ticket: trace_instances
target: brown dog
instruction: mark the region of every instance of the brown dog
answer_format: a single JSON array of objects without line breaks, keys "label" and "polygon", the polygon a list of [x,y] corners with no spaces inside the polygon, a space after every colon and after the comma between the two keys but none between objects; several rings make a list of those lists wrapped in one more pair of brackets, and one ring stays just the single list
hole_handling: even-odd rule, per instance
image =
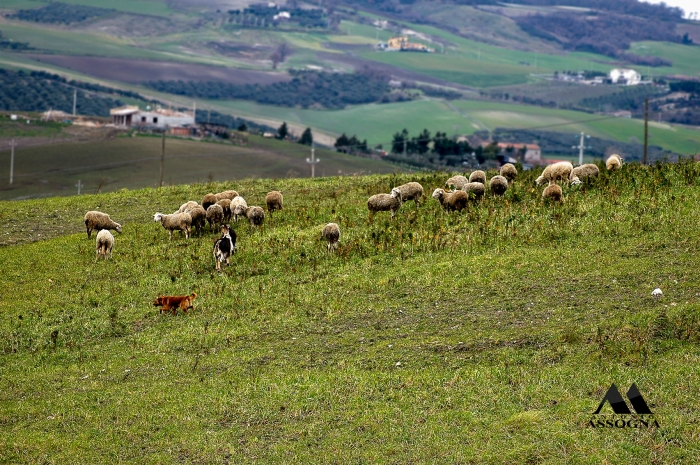
[{"label": "brown dog", "polygon": [[193,308],[192,302],[197,296],[196,292],[190,295],[180,296],[160,296],[155,299],[153,306],[160,306],[160,313],[171,311],[173,315],[176,315],[178,307],[186,314],[187,310]]}]

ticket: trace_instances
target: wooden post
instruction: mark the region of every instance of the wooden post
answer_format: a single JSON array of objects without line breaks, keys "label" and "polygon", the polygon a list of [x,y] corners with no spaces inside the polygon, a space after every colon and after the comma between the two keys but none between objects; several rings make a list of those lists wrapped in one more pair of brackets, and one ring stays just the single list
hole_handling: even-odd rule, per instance
[{"label": "wooden post", "polygon": [[648,97],[645,100],[645,105],[644,128],[644,142],[643,161],[644,166],[647,164],[648,142]]}]

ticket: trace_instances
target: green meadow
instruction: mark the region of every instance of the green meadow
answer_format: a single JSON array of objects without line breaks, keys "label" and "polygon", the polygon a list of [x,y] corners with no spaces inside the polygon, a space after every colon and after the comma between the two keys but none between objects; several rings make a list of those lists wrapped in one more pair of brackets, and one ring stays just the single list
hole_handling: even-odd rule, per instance
[{"label": "green meadow", "polygon": [[[145,15],[160,16],[167,16],[173,13],[165,0],[121,0],[107,4],[102,0],[60,0],[63,3],[113,9],[121,12]],[[3,0],[2,8],[11,9],[22,9],[39,8],[51,2],[40,0]]]},{"label": "green meadow", "polygon": [[[463,212],[447,213],[430,197],[419,208],[408,201],[391,221],[387,211],[368,217],[366,197],[410,180],[422,182],[427,195],[446,181],[449,173],[213,182],[101,194],[0,203],[0,361],[0,463],[493,463],[503,464],[696,463],[700,458],[697,421],[700,350],[700,272],[696,262],[700,164],[686,162],[676,165],[626,166],[574,190],[565,185],[563,205],[544,202],[533,172],[522,173],[502,198],[489,195]],[[211,249],[218,232],[209,230],[188,240],[176,233],[173,239],[151,217],[157,211],[173,212],[181,203],[233,187],[252,205],[263,205],[265,192],[276,188],[285,194],[285,206],[255,232],[244,222],[235,223],[239,248],[229,267],[216,274]],[[590,428],[593,414],[613,382],[624,395],[635,382],[660,426],[649,428]],[[95,260],[95,238],[87,239],[82,223],[84,212],[97,208],[123,225],[110,260]],[[162,314],[151,304],[158,294],[178,295],[198,293],[189,314]],[[320,230],[331,220],[341,227],[340,248],[328,255]],[[663,298],[651,298],[655,287],[663,289]],[[601,412],[611,418],[612,408],[606,404]]]}]

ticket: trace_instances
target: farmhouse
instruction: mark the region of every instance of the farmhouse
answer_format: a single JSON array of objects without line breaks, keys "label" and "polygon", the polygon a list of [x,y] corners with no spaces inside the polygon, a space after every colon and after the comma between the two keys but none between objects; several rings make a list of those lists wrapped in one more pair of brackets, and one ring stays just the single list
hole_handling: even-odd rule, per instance
[{"label": "farmhouse", "polygon": [[408,37],[406,36],[399,36],[389,39],[385,47],[379,47],[385,50],[390,51],[405,51],[426,52],[430,53],[434,50],[422,44],[409,42]]},{"label": "farmhouse", "polygon": [[518,143],[504,142],[499,142],[498,145],[501,153],[513,157],[518,160],[529,164],[536,165],[541,164],[542,160],[541,155],[541,147],[537,144]]},{"label": "farmhouse", "polygon": [[142,110],[137,106],[124,106],[119,108],[111,109],[110,114],[114,125],[124,127],[140,127],[165,129],[171,127],[181,127],[195,124],[195,118],[194,113],[190,113],[158,108],[154,110]]},{"label": "farmhouse", "polygon": [[610,79],[613,84],[630,85],[636,85],[640,84],[641,80],[641,75],[634,70],[630,69],[616,69],[611,70],[609,74]]}]

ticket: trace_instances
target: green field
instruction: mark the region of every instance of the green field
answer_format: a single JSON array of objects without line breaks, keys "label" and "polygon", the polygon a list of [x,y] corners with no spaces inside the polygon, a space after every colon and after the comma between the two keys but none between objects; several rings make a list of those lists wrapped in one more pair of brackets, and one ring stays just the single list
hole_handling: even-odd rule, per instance
[{"label": "green field", "polygon": [[[72,195],[78,192],[76,185],[80,179],[83,193],[110,192],[125,188],[134,189],[157,185],[160,180],[161,137],[118,137],[110,139],[87,142],[67,142],[46,146],[22,148],[22,138],[17,138],[18,146],[15,152],[14,184],[3,183],[0,188],[0,199],[43,196]],[[310,176],[310,168],[305,160],[310,154],[308,147],[297,144],[264,139],[250,135],[248,147],[237,147],[230,144],[199,142],[176,138],[166,138],[166,157],[163,177],[165,185],[228,179],[304,177]],[[321,149],[315,155],[323,160],[315,169],[318,176],[402,172],[400,167],[382,161],[346,155]],[[9,179],[9,162],[0,164],[0,179]],[[8,147],[2,147],[1,158],[9,160]],[[7,133],[5,138],[17,135]]]},{"label": "green field", "polygon": [[[173,12],[168,6],[166,0],[121,0],[107,4],[104,0],[60,0],[63,3],[103,8],[108,8],[123,12],[146,15],[161,16],[168,16]],[[21,9],[36,8],[47,5],[50,1],[36,0],[3,0],[0,8],[15,9]]]},{"label": "green field", "polygon": [[674,74],[681,74],[696,77],[700,77],[700,50],[697,45],[692,46],[663,42],[639,42],[632,44],[630,51],[633,53],[644,56],[657,56],[669,60],[673,63],[672,67],[651,68],[640,66],[638,67],[639,71],[646,75],[650,74],[654,76]]},{"label": "green field", "polygon": [[[448,173],[290,180],[243,180],[74,197],[0,203],[0,289],[0,425],[0,463],[496,463],[503,464],[698,463],[697,387],[700,383],[700,311],[697,225],[700,221],[700,164],[690,162],[678,165],[626,165],[579,190],[566,189],[562,206],[542,202],[540,188],[533,188],[536,172],[523,173],[502,199],[488,195],[466,212],[446,214],[432,198],[419,208],[408,202],[392,222],[384,212],[368,219],[366,197],[410,180],[420,181],[428,192],[444,183]],[[277,188],[285,194],[285,208],[257,232],[238,222],[238,252],[222,274],[215,273],[211,252],[215,231],[188,240],[176,234],[172,241],[152,216],[155,211],[173,211],[184,201],[229,188],[236,188],[251,204],[262,204],[265,192]],[[613,382],[623,394],[635,382],[661,427],[593,429],[586,425]],[[90,209],[104,210],[123,225],[111,260],[95,262],[95,241],[85,237],[81,218]],[[199,294],[189,315],[159,314],[152,304],[156,295],[193,293]],[[341,225],[338,253],[328,256],[319,231],[329,220]],[[662,299],[650,297],[655,287],[663,289]],[[601,413],[613,414],[607,403]]]},{"label": "green field", "polygon": [[[268,117],[313,127],[334,134],[355,134],[373,144],[389,144],[393,134],[407,128],[412,135],[416,135],[426,127],[432,132],[443,131],[449,134],[469,134],[482,129],[494,130],[498,127],[524,129],[528,128],[577,134],[583,131],[594,136],[625,142],[643,142],[643,123],[639,120],[615,118],[567,110],[558,110],[533,106],[473,100],[456,100],[448,103],[440,100],[421,100],[410,102],[366,105],[351,107],[341,111],[321,111],[267,106],[245,101],[217,102],[208,102],[212,107],[247,117]],[[649,143],[685,155],[695,155],[700,149],[700,130],[664,124],[649,123]]]}]

